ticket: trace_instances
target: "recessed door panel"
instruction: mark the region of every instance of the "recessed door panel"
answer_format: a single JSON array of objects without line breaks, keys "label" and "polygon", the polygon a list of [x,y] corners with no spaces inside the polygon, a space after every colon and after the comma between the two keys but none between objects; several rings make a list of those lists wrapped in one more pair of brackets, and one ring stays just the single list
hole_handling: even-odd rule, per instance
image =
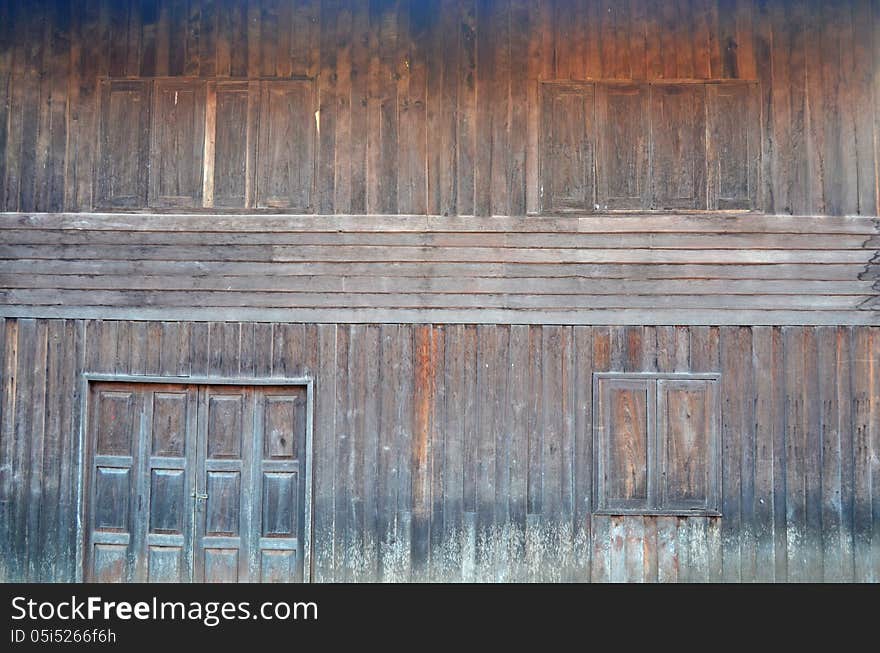
[{"label": "recessed door panel", "polygon": [[85,580],[104,582],[291,582],[303,578],[304,480],[300,461],[306,449],[306,387],[280,387],[188,385],[100,382],[90,385],[86,494]]}]

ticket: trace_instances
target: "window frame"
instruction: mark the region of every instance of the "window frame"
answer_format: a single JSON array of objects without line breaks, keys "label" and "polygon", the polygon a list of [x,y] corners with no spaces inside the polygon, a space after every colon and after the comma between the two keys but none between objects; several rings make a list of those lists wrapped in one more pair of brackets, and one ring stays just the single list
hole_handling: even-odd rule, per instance
[{"label": "window frame", "polygon": [[[570,213],[619,213],[628,214],[651,213],[761,213],[759,188],[762,174],[762,133],[761,86],[758,79],[682,79],[626,80],[602,79],[564,80],[549,79],[539,81],[539,130],[537,152],[539,215],[554,215]],[[702,140],[695,177],[701,202],[680,202],[678,206],[658,206],[655,190],[654,158],[655,140],[655,104],[664,89],[699,87],[703,113]],[[553,125],[548,109],[561,94],[575,95],[579,93],[592,97],[593,134],[587,134],[587,140],[593,145],[592,170],[584,174],[593,180],[592,196],[580,207],[561,205],[545,190],[553,184],[548,178],[553,168],[547,161],[548,153],[559,144],[552,141]],[[640,101],[645,139],[637,167],[638,197],[626,198],[608,198],[608,136],[610,120],[606,106],[609,95],[628,93],[642,96]],[[725,198],[720,190],[719,163],[725,151],[715,141],[718,135],[716,122],[718,100],[727,89],[731,93],[745,89],[744,109],[749,113],[745,134],[747,198]]]},{"label": "window frame", "polygon": [[[316,77],[294,76],[284,78],[163,76],[144,78],[104,77],[98,79],[100,91],[97,95],[95,149],[97,154],[92,171],[92,184],[95,191],[91,204],[94,210],[133,212],[241,213],[268,213],[311,214],[315,212],[319,142],[317,114],[319,108]],[[306,115],[312,116],[307,127],[310,185],[301,191],[307,199],[303,206],[262,206],[259,199],[260,184],[259,172],[264,166],[260,145],[264,135],[263,117],[265,97],[269,88],[305,84],[309,106],[303,108]],[[165,201],[157,195],[155,184],[158,171],[154,169],[157,153],[155,124],[158,119],[156,105],[160,87],[192,88],[200,99],[204,119],[200,123],[201,146],[197,146],[201,155],[199,194],[190,205],[180,198]],[[107,173],[103,162],[109,154],[104,143],[106,130],[106,112],[111,90],[127,86],[141,89],[147,103],[142,108],[143,135],[139,151],[140,163],[139,188],[137,197],[122,203],[113,201],[112,193],[105,192]],[[216,197],[215,168],[217,118],[217,91],[242,90],[247,97],[246,151],[242,153],[245,160],[245,196],[241,205]]]},{"label": "window frame", "polygon": [[[594,372],[592,381],[592,455],[591,486],[594,503],[592,514],[612,516],[636,515],[647,516],[688,516],[721,517],[722,487],[722,449],[720,373],[654,372],[635,373],[631,372]],[[668,468],[664,467],[668,428],[664,434],[660,427],[660,395],[662,383],[700,381],[709,383],[711,415],[707,418],[712,426],[707,438],[707,483],[705,505],[673,505],[666,501],[665,475]],[[604,478],[606,459],[609,450],[607,434],[603,428],[604,405],[601,384],[604,380],[646,383],[648,400],[646,422],[647,455],[646,498],[644,507],[628,507],[624,505],[610,505],[607,496],[608,479]]]}]

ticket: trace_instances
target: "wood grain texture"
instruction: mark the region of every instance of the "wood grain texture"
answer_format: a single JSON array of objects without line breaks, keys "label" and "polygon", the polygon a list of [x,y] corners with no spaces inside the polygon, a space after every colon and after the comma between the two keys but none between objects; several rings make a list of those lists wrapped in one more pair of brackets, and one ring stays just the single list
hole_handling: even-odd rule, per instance
[{"label": "wood grain texture", "polygon": [[286,309],[299,309],[297,321],[436,321],[592,324],[610,322],[621,324],[877,324],[876,288],[870,273],[876,222],[863,218],[779,218],[775,216],[704,217],[698,216],[513,218],[467,219],[338,216],[278,218],[155,215],[149,226],[126,214],[8,214],[0,216],[5,240],[0,246],[0,310],[5,316],[80,317],[105,314],[117,318],[153,317],[166,310],[175,318],[202,320],[213,309],[235,312],[236,319],[274,318]]},{"label": "wood grain texture", "polygon": [[[120,82],[158,77],[214,79],[311,79],[324,126],[311,159],[316,168],[314,205],[323,213],[408,213],[454,215],[518,215],[541,212],[540,147],[543,126],[539,81],[604,80],[620,83],[713,80],[760,81],[760,104],[736,128],[748,128],[723,151],[747,160],[747,180],[725,165],[710,165],[710,207],[742,208],[745,192],[751,205],[773,214],[877,215],[877,8],[871,0],[822,3],[803,0],[758,0],[663,3],[635,0],[624,4],[557,0],[532,8],[517,0],[414,3],[380,0],[368,4],[316,0],[242,5],[222,0],[189,3],[133,0],[105,6],[95,0],[75,9],[64,2],[4,3],[4,34],[0,40],[0,204],[5,210],[90,210],[105,203],[92,171],[107,168],[99,157],[96,85],[103,75]],[[731,113],[710,100],[708,116]],[[726,122],[708,135],[732,134],[733,126]],[[619,205],[638,209],[651,203],[629,201]]]},{"label": "wood grain texture", "polygon": [[[72,580],[76,573],[76,499],[80,384],[66,382],[89,372],[150,375],[217,374],[233,380],[306,374],[315,380],[315,451],[314,575],[321,581],[436,579],[619,581],[782,580],[846,581],[875,579],[877,542],[872,457],[877,433],[876,327],[756,328],[671,327],[671,340],[691,343],[680,359],[652,363],[650,330],[610,327],[253,324],[6,319],[1,322],[3,365],[0,411],[3,507],[3,576],[10,580]],[[590,371],[720,372],[732,395],[721,402],[723,469],[722,517],[597,515],[589,491],[597,452],[581,414],[598,410],[585,390]],[[180,419],[180,385],[162,387],[149,406],[131,405],[159,425],[147,447],[133,448],[128,429],[103,431],[96,445],[99,465],[124,472],[126,456],[139,455],[161,473],[143,491],[162,501],[156,524],[178,524],[172,498],[181,442],[170,427]],[[285,423],[296,398],[274,391],[255,407],[262,434],[259,463],[268,480],[257,501],[276,501],[291,450],[273,424]],[[111,500],[130,476],[109,473],[97,483],[96,518],[103,519],[104,546],[93,559],[101,574],[128,574],[112,548],[125,538],[111,522],[139,518],[136,508]],[[237,443],[232,426],[210,440],[207,468],[222,500],[236,463],[222,453]],[[131,574],[170,574],[186,568],[156,554],[131,567]],[[124,386],[106,387],[107,410],[122,416],[128,401]],[[204,573],[233,574],[242,571],[222,556],[207,560]],[[165,546],[172,534],[131,534],[138,547]],[[216,543],[229,525],[222,512],[209,513]],[[241,392],[227,385],[213,394],[216,410]],[[269,578],[288,569],[277,558],[256,567]],[[694,387],[684,385],[677,396],[696,416]],[[283,512],[265,522],[279,537],[290,522]],[[805,399],[818,392],[813,413]],[[367,392],[373,382],[383,390]]]}]

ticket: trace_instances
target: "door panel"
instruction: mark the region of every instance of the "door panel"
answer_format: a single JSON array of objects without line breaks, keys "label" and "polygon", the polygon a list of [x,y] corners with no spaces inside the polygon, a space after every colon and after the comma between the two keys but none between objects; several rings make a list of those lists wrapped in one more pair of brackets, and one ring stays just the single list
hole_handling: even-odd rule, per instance
[{"label": "door panel", "polygon": [[200,408],[198,490],[195,506],[197,527],[195,557],[195,581],[236,582],[248,580],[248,534],[250,527],[250,514],[248,503],[250,481],[242,447],[246,431],[253,432],[253,390],[242,386],[211,386],[200,388]]},{"label": "door panel", "polygon": [[259,393],[256,399],[255,478],[259,479],[260,492],[253,495],[260,505],[255,507],[255,545],[259,553],[260,582],[293,582],[302,580],[302,565],[301,544],[303,536],[302,518],[298,518],[305,491],[299,454],[305,451],[306,395],[305,387],[279,389],[268,389]]},{"label": "door panel", "polygon": [[300,458],[305,452],[307,393],[305,386],[267,387],[113,383],[92,384],[89,411],[86,524],[85,580],[103,582],[189,582],[288,582],[301,580],[305,487]]},{"label": "door panel", "polygon": [[85,553],[85,579],[103,582],[124,582],[133,580],[132,522],[136,522],[136,471],[138,463],[137,446],[143,400],[142,396],[131,388],[118,385],[103,385],[94,388],[90,400],[90,425],[88,441],[92,452],[89,480],[89,545]]}]

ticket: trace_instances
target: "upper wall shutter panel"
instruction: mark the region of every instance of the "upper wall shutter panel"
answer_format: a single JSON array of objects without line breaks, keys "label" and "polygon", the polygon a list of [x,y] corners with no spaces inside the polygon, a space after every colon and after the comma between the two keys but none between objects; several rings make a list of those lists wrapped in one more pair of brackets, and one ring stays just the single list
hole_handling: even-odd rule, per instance
[{"label": "upper wall shutter panel", "polygon": [[210,152],[206,173],[208,177],[205,196],[205,206],[244,208],[249,205],[252,196],[253,164],[253,155],[256,145],[256,116],[259,98],[259,87],[257,83],[239,82],[211,83],[208,89],[208,148]]},{"label": "upper wall shutter panel", "polygon": [[181,81],[158,81],[154,93],[150,177],[150,202],[152,206],[167,207],[201,206],[205,111],[205,82]]},{"label": "upper wall shutter panel", "polygon": [[651,121],[652,141],[651,164],[651,209],[706,209],[706,163],[705,140],[706,121],[705,86],[694,84],[677,85],[656,85],[651,90]]},{"label": "upper wall shutter panel", "polygon": [[147,170],[150,93],[149,83],[144,81],[114,81],[106,80],[101,83],[101,104],[99,138],[99,166],[96,172],[96,190],[95,205],[102,208],[141,208],[146,204],[147,188]]},{"label": "upper wall shutter panel", "polygon": [[594,189],[594,87],[587,85],[552,85],[544,85],[543,116],[545,137],[542,154],[542,179],[543,205],[546,210],[586,209],[592,208]]},{"label": "upper wall shutter panel", "polygon": [[263,82],[258,157],[257,208],[283,208],[302,212],[310,211],[314,172],[315,126],[316,122],[312,81]]},{"label": "upper wall shutter panel", "polygon": [[649,89],[647,85],[602,85],[597,88],[597,119],[600,126],[598,172],[598,201],[601,209],[635,209],[648,208],[648,176],[649,126],[648,105]]},{"label": "upper wall shutter panel", "polygon": [[754,209],[757,205],[758,170],[760,157],[760,124],[758,86],[751,82],[710,85],[707,90],[708,118],[708,163],[709,209]]}]

